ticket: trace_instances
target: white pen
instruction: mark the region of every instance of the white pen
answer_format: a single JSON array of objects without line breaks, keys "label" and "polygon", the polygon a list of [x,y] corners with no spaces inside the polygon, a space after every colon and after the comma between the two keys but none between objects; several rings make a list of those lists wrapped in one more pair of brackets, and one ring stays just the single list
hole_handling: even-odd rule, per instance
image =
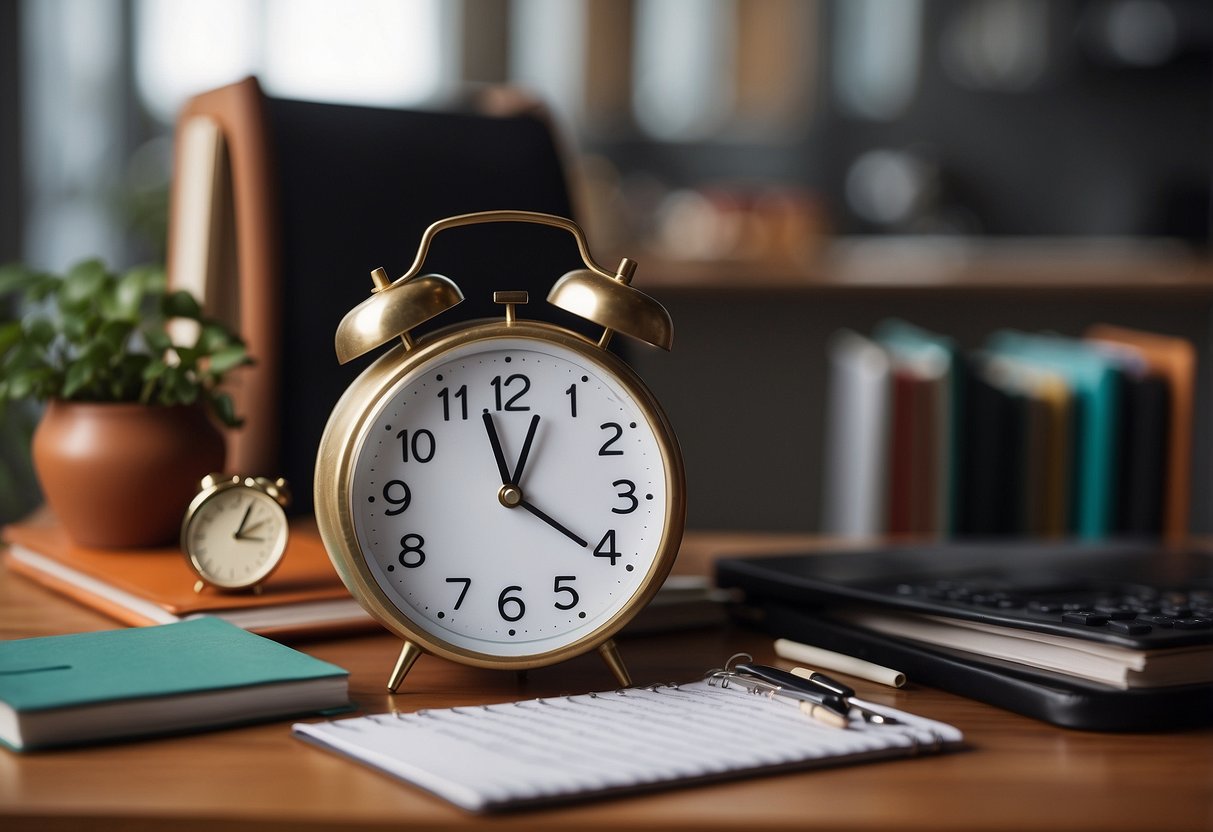
[{"label": "white pen", "polygon": [[[790,661],[801,662],[872,681],[892,687],[902,687],[906,681],[904,673],[863,660],[786,639],[777,639],[774,646],[777,655]],[[791,672],[800,676],[796,668]],[[806,669],[805,673],[812,672]]]}]

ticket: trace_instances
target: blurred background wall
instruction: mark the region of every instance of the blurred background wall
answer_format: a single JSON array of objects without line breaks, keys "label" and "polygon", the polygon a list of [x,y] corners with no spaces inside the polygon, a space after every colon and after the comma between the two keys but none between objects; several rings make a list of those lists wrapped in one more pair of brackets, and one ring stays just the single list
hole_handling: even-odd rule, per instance
[{"label": "blurred background wall", "polygon": [[[507,84],[529,89],[548,105],[569,147],[579,185],[579,212],[604,262],[619,251],[641,260],[641,280],[670,305],[681,333],[673,358],[637,357],[683,431],[693,481],[691,525],[815,527],[824,338],[840,324],[862,329],[887,314],[908,317],[972,343],[1003,324],[1075,332],[1096,319],[1177,332],[1198,340],[1207,391],[1210,309],[1108,300],[1097,290],[1057,295],[983,296],[903,292],[792,296],[770,285],[808,271],[841,242],[876,239],[1059,247],[1068,255],[1094,248],[1120,265],[1180,251],[1207,258],[1213,227],[1213,3],[1196,0],[344,0],[0,0],[0,258],[58,270],[85,256],[100,256],[118,266],[162,258],[173,117],[186,96],[254,73],[273,96],[408,107],[437,107]],[[1205,427],[1200,449],[1197,526],[1208,530],[1212,452]],[[768,471],[771,482],[750,502],[728,496],[754,470]],[[876,266],[894,284],[906,260],[896,253]],[[785,436],[784,443],[752,440],[763,433]],[[741,386],[720,387],[726,374]]]}]

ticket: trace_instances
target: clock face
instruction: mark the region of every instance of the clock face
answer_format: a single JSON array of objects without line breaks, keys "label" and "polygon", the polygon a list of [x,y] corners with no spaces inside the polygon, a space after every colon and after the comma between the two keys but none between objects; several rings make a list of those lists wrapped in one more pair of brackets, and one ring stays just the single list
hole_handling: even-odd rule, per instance
[{"label": "clock face", "polygon": [[464,343],[414,368],[388,389],[365,422],[355,449],[349,499],[357,544],[371,576],[389,601],[417,628],[457,649],[506,658],[555,651],[596,632],[628,605],[656,568],[666,530],[670,471],[658,430],[646,417],[638,394],[602,365],[565,346],[536,339],[505,336]]},{"label": "clock face", "polygon": [[286,546],[287,526],[285,515],[280,505],[271,497],[263,492],[248,487],[229,487],[217,491],[196,509],[187,527],[183,543],[196,570],[208,583],[225,588],[245,587],[258,583],[272,572]]}]

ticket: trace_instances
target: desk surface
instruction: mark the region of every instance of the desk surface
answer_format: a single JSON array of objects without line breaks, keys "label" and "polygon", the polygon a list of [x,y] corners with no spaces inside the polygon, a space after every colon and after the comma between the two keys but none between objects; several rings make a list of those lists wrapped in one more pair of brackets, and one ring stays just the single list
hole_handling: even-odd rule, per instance
[{"label": "desk surface", "polygon": [[[949,830],[1213,830],[1213,731],[1150,735],[1104,735],[1060,729],[949,694],[911,684],[897,691],[857,680],[862,696],[957,725],[966,735],[968,750],[952,754],[772,776],[488,818],[474,817],[422,792],[292,738],[286,722],[195,735],[86,749],[18,755],[0,750],[0,829],[212,829],[221,821],[226,829],[458,829],[480,825],[519,830],[710,830],[714,829]],[[611,677],[597,657],[585,656],[558,667],[532,671],[524,681],[513,674],[457,667],[429,657],[421,658],[399,695],[388,697],[383,686],[399,647],[394,638],[375,636],[295,644],[300,649],[350,669],[351,696],[364,712],[477,704],[611,687]],[[772,662],[770,640],[755,631],[726,628],[621,640],[620,649],[636,681],[688,680],[740,649]],[[0,639],[109,628],[113,623],[0,569]],[[734,535],[724,538],[693,536],[688,554],[692,563],[715,546],[748,546],[753,539]]]}]

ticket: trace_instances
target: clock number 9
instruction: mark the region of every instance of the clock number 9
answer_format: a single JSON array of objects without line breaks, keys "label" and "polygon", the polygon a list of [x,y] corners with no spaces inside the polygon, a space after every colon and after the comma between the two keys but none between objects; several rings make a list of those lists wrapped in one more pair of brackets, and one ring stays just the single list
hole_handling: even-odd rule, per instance
[{"label": "clock number 9", "polygon": [[400,480],[392,480],[384,484],[383,493],[383,499],[394,507],[384,510],[385,516],[395,516],[404,512],[411,503],[411,491],[408,485]]},{"label": "clock number 9", "polygon": [[426,557],[421,547],[425,545],[424,537],[413,532],[405,535],[400,539],[401,551],[398,557],[399,564],[406,568],[415,568],[421,566],[425,561]]},{"label": "clock number 9", "polygon": [[[514,585],[508,586],[502,590],[498,600],[498,607],[499,613],[503,619],[509,622],[515,622],[521,619],[525,613],[525,605],[519,596],[513,595],[507,595],[512,591],[520,592],[522,587]],[[506,613],[506,603],[512,603],[516,605],[516,614],[512,615]]]}]

